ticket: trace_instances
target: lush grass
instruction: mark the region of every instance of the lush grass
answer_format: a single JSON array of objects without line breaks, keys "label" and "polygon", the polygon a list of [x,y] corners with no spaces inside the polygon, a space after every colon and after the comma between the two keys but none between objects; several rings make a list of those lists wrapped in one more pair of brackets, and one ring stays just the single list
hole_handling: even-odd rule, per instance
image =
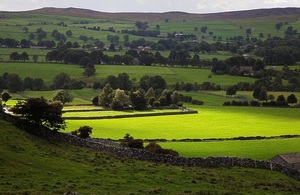
[{"label": "lush grass", "polygon": [[[71,78],[83,80],[91,84],[97,80],[104,80],[109,75],[113,75],[118,76],[118,74],[126,72],[130,77],[130,79],[137,78],[137,85],[140,78],[145,75],[160,75],[166,80],[167,84],[171,85],[177,82],[194,83],[196,82],[200,84],[206,81],[218,84],[227,85],[231,85],[235,84],[239,82],[248,82],[253,83],[256,79],[245,77],[241,77],[225,75],[215,75],[208,69],[177,68],[167,67],[160,67],[138,66],[125,66],[103,65],[96,65],[96,75],[92,77],[88,78],[83,76],[83,68],[77,65],[57,64],[52,63],[47,64],[29,63],[0,63],[0,72],[16,73],[24,79],[26,77],[43,78],[46,83],[49,84],[51,83],[55,76],[62,72],[69,74]],[[213,76],[210,79],[209,76]]]},{"label": "lush grass", "polygon": [[[275,136],[291,134],[300,134],[299,127],[299,120],[300,110],[292,108],[267,108],[245,107],[226,107],[222,106],[223,102],[228,101],[232,101],[233,99],[225,96],[225,92],[209,92],[216,95],[204,93],[194,93],[180,92],[186,95],[189,95],[196,99],[204,101],[206,105],[199,107],[200,106],[185,105],[189,108],[198,110],[199,114],[172,116],[151,117],[101,120],[67,120],[68,127],[67,132],[77,129],[81,126],[86,125],[93,127],[93,137],[120,139],[128,132],[136,138],[149,139],[157,139],[162,138],[170,140],[174,139],[197,138],[229,138],[243,136]],[[238,150],[238,146],[236,151],[231,149],[238,143],[245,144],[245,142],[234,142],[230,144],[231,142],[216,143],[217,147],[212,147],[212,150],[206,150],[206,155],[227,155],[226,150],[231,155],[238,156],[242,156],[250,154],[245,150]],[[125,115],[136,114],[136,112],[93,111],[95,112],[65,113],[64,117],[91,116],[96,116]],[[90,89],[79,90],[71,91],[71,93],[77,97],[70,105],[85,103],[90,103],[90,98],[99,93]],[[187,156],[196,155],[203,156],[203,152],[199,152],[198,148],[202,148],[205,145],[210,145],[213,143],[199,143],[200,147],[191,147],[196,143],[185,143],[186,147],[180,147],[180,153]],[[12,94],[13,98],[36,97],[44,96],[51,99],[55,91],[39,92],[34,92],[28,91],[21,96],[18,94]],[[250,157],[268,157],[274,154],[269,152],[269,150],[264,150],[258,153],[254,150]],[[94,109],[97,107],[91,106],[66,106],[65,110]],[[288,144],[287,147],[283,147],[279,150],[272,150],[281,153],[291,148]],[[239,92],[237,96],[244,96],[248,98],[249,92]],[[219,152],[218,146],[223,143],[224,154]],[[17,102],[14,100],[9,100],[7,105],[12,105]],[[176,149],[179,143],[175,143],[170,145]],[[248,145],[255,148],[258,144]],[[250,144],[255,142],[246,142]]]},{"label": "lush grass", "polygon": [[155,193],[172,194],[182,194],[186,193],[197,194],[209,193],[218,194],[224,193],[267,194],[286,194],[288,189],[290,194],[296,194],[299,190],[299,182],[277,172],[256,169],[234,168],[198,168],[176,167],[121,158],[111,156],[108,154],[78,147],[74,147],[66,144],[46,141],[30,135],[17,129],[7,122],[0,120],[0,179],[0,194],[62,194],[69,191],[77,192],[81,194],[151,194]]},{"label": "lush grass", "polygon": [[127,132],[137,138],[148,139],[157,139],[162,138],[170,140],[173,139],[196,138],[229,138],[243,136],[271,136],[287,134],[300,134],[299,128],[299,109],[273,108],[255,108],[251,107],[247,108],[243,107],[199,107],[198,110],[195,106],[193,109],[197,109],[199,113],[186,116],[168,116],[154,117],[134,118],[124,119],[100,120],[68,121],[68,131],[76,129],[82,124],[86,124],[94,128],[93,135],[95,137],[100,137],[118,139],[123,137]]},{"label": "lush grass", "polygon": [[226,141],[204,142],[178,142],[158,143],[164,148],[171,148],[179,152],[181,156],[190,157],[198,157],[219,156],[235,156],[260,160],[267,160],[278,154],[281,154],[293,152],[300,152],[300,141],[299,137],[294,139],[282,139],[260,140],[238,141]]}]

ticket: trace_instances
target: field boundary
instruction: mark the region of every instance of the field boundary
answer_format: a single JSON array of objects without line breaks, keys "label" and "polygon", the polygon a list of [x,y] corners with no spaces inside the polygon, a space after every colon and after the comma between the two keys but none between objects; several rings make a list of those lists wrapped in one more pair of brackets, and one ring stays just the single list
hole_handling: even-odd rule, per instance
[{"label": "field boundary", "polygon": [[124,115],[106,116],[88,117],[62,117],[66,120],[95,120],[108,119],[112,119],[129,118],[144,117],[161,116],[179,115],[192,114],[198,114],[198,111],[190,110],[183,110],[185,111],[175,112],[170,112],[158,113],[136,114]]},{"label": "field boundary", "polygon": [[174,139],[170,140],[164,139],[145,139],[142,141],[149,142],[214,142],[231,141],[235,141],[258,140],[262,140],[281,139],[285,139],[300,138],[300,136],[299,134],[295,134],[293,135],[288,135],[270,136],[252,136],[244,137],[244,136],[229,138],[212,138],[198,139],[196,138],[192,139],[188,138],[184,139]]}]

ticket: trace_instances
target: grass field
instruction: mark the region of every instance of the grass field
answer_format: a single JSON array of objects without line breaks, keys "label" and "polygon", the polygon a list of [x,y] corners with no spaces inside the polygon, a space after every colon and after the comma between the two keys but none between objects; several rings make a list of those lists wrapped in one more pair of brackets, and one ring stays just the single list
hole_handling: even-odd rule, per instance
[{"label": "grass field", "polygon": [[134,118],[125,119],[99,120],[69,121],[68,119],[68,131],[78,129],[80,125],[85,124],[94,128],[93,133],[93,137],[99,137],[115,139],[120,139],[127,133],[128,133],[137,138],[148,139],[159,139],[161,138],[170,140],[174,139],[197,138],[230,138],[242,136],[246,137],[253,136],[272,136],[281,135],[300,134],[299,125],[300,125],[299,116],[300,109],[263,108],[259,108],[213,107],[192,108],[197,110],[200,113],[186,116],[168,116],[156,117]]},{"label": "grass field", "polygon": [[[225,85],[231,85],[235,84],[239,82],[248,82],[253,83],[255,79],[247,77],[243,77],[224,75],[215,75],[208,69],[177,68],[167,67],[160,67],[138,66],[126,66],[104,65],[96,65],[96,75],[92,77],[88,78],[83,76],[83,68],[78,65],[57,64],[53,63],[44,64],[34,63],[0,63],[0,72],[17,73],[20,77],[24,79],[26,77],[40,78],[42,77],[46,84],[50,84],[56,75],[62,72],[64,72],[71,76],[71,78],[83,80],[88,82],[88,84],[92,84],[94,81],[99,80],[103,81],[109,75],[113,75],[118,76],[118,74],[126,72],[130,77],[130,79],[136,78],[138,84],[140,78],[145,75],[161,75],[166,81],[169,86],[177,82],[194,83],[196,82],[200,84],[206,81],[218,84]],[[46,72],[48,74],[42,74]]]},{"label": "grass field", "polygon": [[282,154],[294,152],[300,152],[300,138],[295,138],[293,139],[282,139],[260,140],[238,141],[227,141],[205,142],[180,142],[158,143],[164,148],[170,148],[178,151],[180,155],[187,157],[198,157],[219,156],[235,156],[260,160],[267,160],[277,155],[278,154]]},{"label": "grass field", "polygon": [[[226,101],[232,101],[234,98],[225,96],[225,92],[194,93],[180,92],[185,95],[189,95],[196,99],[204,101],[204,106],[196,106],[185,104],[189,108],[198,111],[198,114],[171,116],[148,117],[138,118],[115,119],[103,120],[67,120],[67,132],[73,131],[81,126],[86,125],[93,127],[93,132],[92,137],[107,138],[118,140],[128,133],[136,138],[149,139],[185,139],[230,138],[244,136],[244,137],[255,136],[275,136],[300,134],[299,128],[300,122],[299,118],[300,114],[300,110],[295,108],[268,108],[246,107],[225,107],[221,105]],[[165,147],[170,147],[174,149],[178,149],[181,155],[186,156],[197,156],[224,155],[252,157],[259,159],[268,159],[275,153],[283,153],[287,151],[297,151],[299,145],[297,141],[291,142],[292,144],[288,144],[290,139],[281,140],[240,141],[188,143],[168,143]],[[74,101],[64,108],[67,110],[75,110],[82,109],[86,110],[99,108],[91,106],[70,106],[78,104],[91,104],[90,98],[100,93],[90,89],[70,91],[75,96]],[[104,111],[75,113],[69,112],[64,114],[65,117],[76,117],[80,116],[87,117],[137,114],[130,112]],[[22,96],[19,94],[12,94],[13,98],[36,97],[42,96],[50,100],[56,91],[36,92],[26,91]],[[238,92],[237,96],[242,96],[251,99],[251,92]],[[17,100],[9,100],[7,105],[14,105]],[[201,150],[206,147],[210,147],[212,150]],[[251,153],[246,151],[250,148],[254,148]],[[267,145],[272,146],[272,150],[267,149]],[[247,146],[245,149],[241,146]],[[295,93],[299,97],[299,93]],[[288,94],[282,93],[286,96]],[[283,147],[276,147],[278,145]]]},{"label": "grass field", "polygon": [[216,194],[233,193],[238,192],[244,194],[286,194],[288,189],[288,194],[296,194],[299,190],[299,182],[282,174],[275,172],[257,169],[250,169],[234,167],[229,169],[225,168],[199,168],[177,167],[138,161],[129,159],[110,156],[109,154],[55,142],[46,141],[30,135],[18,129],[6,122],[0,120],[0,194],[62,194],[70,191],[85,194],[158,194],[204,194],[211,193]]}]

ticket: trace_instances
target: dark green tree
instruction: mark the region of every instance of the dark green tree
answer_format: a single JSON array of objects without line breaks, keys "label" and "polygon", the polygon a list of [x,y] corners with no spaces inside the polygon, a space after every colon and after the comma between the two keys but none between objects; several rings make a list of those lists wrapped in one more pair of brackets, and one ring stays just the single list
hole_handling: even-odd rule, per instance
[{"label": "dark green tree", "polygon": [[138,90],[134,92],[131,92],[129,98],[130,96],[130,100],[133,106],[136,110],[143,110],[147,108],[147,101],[144,95],[141,91]]},{"label": "dark green tree", "polygon": [[236,93],[237,91],[235,86],[232,86],[228,87],[226,91],[226,95],[236,95]]},{"label": "dark green tree", "polygon": [[66,125],[64,120],[62,117],[62,110],[63,106],[60,102],[54,101],[56,102],[50,102],[50,103],[45,99],[43,97],[39,98],[30,98],[24,101],[20,101],[11,109],[13,113],[21,116],[27,120],[28,121],[36,125],[41,125],[45,126],[50,129],[53,130],[57,131],[61,129],[65,129]]},{"label": "dark green tree", "polygon": [[298,101],[297,97],[293,94],[289,95],[287,98],[287,102],[292,104],[292,105],[298,102]]},{"label": "dark green tree", "polygon": [[23,82],[21,78],[20,79],[19,75],[12,73],[14,74],[9,74],[6,81],[7,83],[7,87],[9,92],[11,93],[15,93],[19,91],[23,91]]},{"label": "dark green tree", "polygon": [[4,106],[8,100],[12,98],[12,96],[8,93],[6,92],[2,92],[1,95],[2,101],[4,101]]},{"label": "dark green tree", "polygon": [[66,103],[72,102],[73,101],[73,97],[72,96],[68,91],[64,90],[60,90],[56,92],[53,96],[53,101],[58,101],[62,102],[63,106]]},{"label": "dark green tree", "polygon": [[38,57],[40,57],[38,55],[34,54],[32,58],[33,61],[36,62],[38,61]]},{"label": "dark green tree", "polygon": [[53,89],[67,89],[68,87],[68,85],[71,80],[70,76],[66,73],[62,73],[58,74],[53,80],[53,84],[52,82]]},{"label": "dark green tree", "polygon": [[104,107],[110,107],[111,104],[114,96],[114,91],[112,87],[111,88],[110,84],[106,84],[99,96],[99,104]]}]

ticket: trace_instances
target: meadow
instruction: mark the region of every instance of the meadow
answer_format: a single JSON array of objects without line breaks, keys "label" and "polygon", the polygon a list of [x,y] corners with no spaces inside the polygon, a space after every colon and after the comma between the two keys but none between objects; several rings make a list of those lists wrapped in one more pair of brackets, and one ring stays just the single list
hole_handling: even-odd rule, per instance
[{"label": "meadow", "polygon": [[85,81],[91,86],[94,82],[99,80],[102,81],[109,75],[117,76],[121,73],[127,73],[131,79],[136,78],[136,84],[138,84],[140,78],[145,75],[161,75],[166,81],[168,85],[172,85],[177,82],[194,83],[196,82],[200,84],[207,81],[218,84],[227,85],[235,84],[239,82],[246,82],[253,83],[255,79],[247,77],[243,77],[223,75],[216,75],[212,73],[210,69],[190,68],[177,68],[169,67],[147,66],[104,65],[95,65],[96,70],[96,74],[93,76],[88,78],[84,77],[83,73],[84,69],[78,65],[74,65],[51,63],[0,63],[0,72],[3,73],[5,72],[18,74],[21,78],[29,77],[36,78],[42,78],[46,84],[51,84],[55,76],[62,72],[66,73],[71,76],[71,78],[77,79]]},{"label": "meadow", "polygon": [[224,168],[176,167],[163,164],[144,162],[131,159],[115,157],[103,152],[99,152],[85,148],[77,147],[63,143],[53,142],[38,138],[16,128],[7,122],[0,120],[0,189],[0,194],[48,194],[63,194],[66,192],[76,192],[82,194],[122,194],[126,195],[133,194],[187,194],[205,194],[210,193],[217,194],[232,193],[239,192],[243,194],[286,194],[287,190],[291,194],[296,194],[299,190],[299,182],[280,173],[265,170],[235,167],[229,168]]}]

